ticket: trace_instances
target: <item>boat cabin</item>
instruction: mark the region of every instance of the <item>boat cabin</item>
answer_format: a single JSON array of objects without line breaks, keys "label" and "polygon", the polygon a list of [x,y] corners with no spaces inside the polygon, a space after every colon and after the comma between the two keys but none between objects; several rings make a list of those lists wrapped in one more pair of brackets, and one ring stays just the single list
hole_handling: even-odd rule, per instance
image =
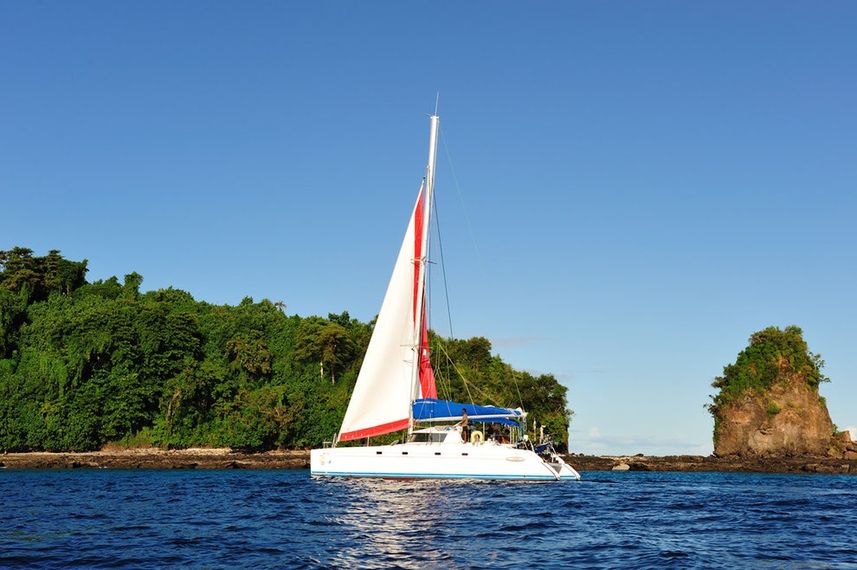
[{"label": "boat cabin", "polygon": [[460,427],[452,426],[432,426],[427,428],[416,430],[408,437],[408,443],[463,443]]},{"label": "boat cabin", "polygon": [[[462,428],[454,425],[433,426],[413,431],[406,441],[409,443],[444,444],[460,444],[465,442],[462,436]],[[518,440],[509,429],[503,430],[499,424],[482,424],[483,429],[473,429],[470,433],[471,439],[470,443],[477,443],[509,444]]]}]

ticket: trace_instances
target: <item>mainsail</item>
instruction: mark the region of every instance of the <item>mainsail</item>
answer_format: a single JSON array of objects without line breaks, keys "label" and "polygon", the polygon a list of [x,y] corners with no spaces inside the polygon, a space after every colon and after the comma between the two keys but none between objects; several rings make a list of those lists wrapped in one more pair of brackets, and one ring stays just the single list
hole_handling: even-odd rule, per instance
[{"label": "mainsail", "polygon": [[344,441],[375,436],[408,428],[414,389],[414,367],[418,365],[419,387],[418,396],[436,398],[437,394],[429,357],[425,313],[425,291],[424,250],[426,246],[424,204],[425,190],[421,187],[413,213],[409,222],[356,384],[340,430],[339,441]]},{"label": "mainsail", "polygon": [[425,179],[420,189],[366,353],[338,437],[339,442],[385,434],[410,427],[412,420],[411,403],[420,398],[437,398],[434,374],[431,368],[426,315],[426,260],[429,246],[428,233],[430,221],[439,118],[436,114],[431,117],[429,156]]}]

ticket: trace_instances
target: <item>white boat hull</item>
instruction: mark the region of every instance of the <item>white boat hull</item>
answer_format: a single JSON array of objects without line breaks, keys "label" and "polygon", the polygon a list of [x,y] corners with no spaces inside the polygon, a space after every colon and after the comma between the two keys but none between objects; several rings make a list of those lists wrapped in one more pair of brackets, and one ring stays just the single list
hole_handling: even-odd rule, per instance
[{"label": "white boat hull", "polygon": [[543,481],[577,480],[581,477],[574,469],[557,457],[554,462],[548,463],[532,451],[499,444],[444,443],[440,444],[408,443],[395,445],[315,449],[311,451],[311,475],[317,476],[371,477],[397,479],[470,479]]}]

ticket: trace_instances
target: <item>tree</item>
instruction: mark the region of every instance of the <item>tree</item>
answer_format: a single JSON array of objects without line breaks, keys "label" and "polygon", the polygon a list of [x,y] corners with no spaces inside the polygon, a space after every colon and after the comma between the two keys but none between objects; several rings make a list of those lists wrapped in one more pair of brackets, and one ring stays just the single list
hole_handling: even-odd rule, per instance
[{"label": "tree", "polygon": [[0,251],[0,287],[16,292],[25,291],[29,302],[45,300],[52,291],[67,295],[82,286],[85,282],[87,260],[75,262],[64,259],[58,250],[51,250],[45,257],[34,257],[32,250],[20,246],[7,251]]},{"label": "tree", "polygon": [[226,353],[234,369],[252,379],[257,379],[269,376],[272,370],[271,362],[272,356],[260,332],[256,331],[249,332],[235,336],[226,343]]},{"label": "tree", "polygon": [[295,352],[296,357],[304,361],[312,360],[320,363],[320,374],[323,378],[326,370],[330,372],[332,383],[335,383],[337,373],[341,373],[355,355],[355,345],[344,326],[315,317],[304,321],[299,330],[297,346]]},{"label": "tree", "polygon": [[716,417],[720,408],[727,403],[740,397],[747,391],[760,392],[767,389],[785,374],[797,376],[813,388],[817,388],[820,383],[830,381],[822,372],[824,362],[819,354],[811,353],[802,335],[802,329],[794,324],[783,329],[772,326],[752,334],[748,342],[748,346],[739,353],[734,363],[724,366],[723,374],[714,379],[711,386],[719,390],[708,406],[709,412]]},{"label": "tree", "polygon": [[11,357],[15,351],[17,346],[18,332],[20,328],[26,320],[26,294],[17,294],[11,290],[0,288],[0,359]]}]

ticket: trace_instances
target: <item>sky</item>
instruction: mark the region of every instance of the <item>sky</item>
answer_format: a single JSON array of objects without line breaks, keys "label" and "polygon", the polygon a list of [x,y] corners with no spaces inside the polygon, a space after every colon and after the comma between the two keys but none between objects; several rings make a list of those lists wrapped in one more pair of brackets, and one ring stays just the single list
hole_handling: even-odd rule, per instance
[{"label": "sky", "polygon": [[705,409],[712,379],[744,348],[751,333],[769,326],[800,325],[832,381],[821,387],[838,427],[857,426],[857,72],[857,4],[850,2],[362,2],[6,2],[0,3],[0,250],[18,245],[89,261],[89,281],[139,271],[146,291],[174,285],[208,302],[236,304],[245,296],[285,301],[288,314],[307,315],[346,311],[365,322],[377,313],[426,163],[429,115],[438,93],[441,128],[436,195],[452,315],[451,330],[434,265],[432,327],[442,334],[488,337],[497,353],[518,369],[555,374],[569,390],[572,451],[591,453],[711,453],[713,421]]}]

